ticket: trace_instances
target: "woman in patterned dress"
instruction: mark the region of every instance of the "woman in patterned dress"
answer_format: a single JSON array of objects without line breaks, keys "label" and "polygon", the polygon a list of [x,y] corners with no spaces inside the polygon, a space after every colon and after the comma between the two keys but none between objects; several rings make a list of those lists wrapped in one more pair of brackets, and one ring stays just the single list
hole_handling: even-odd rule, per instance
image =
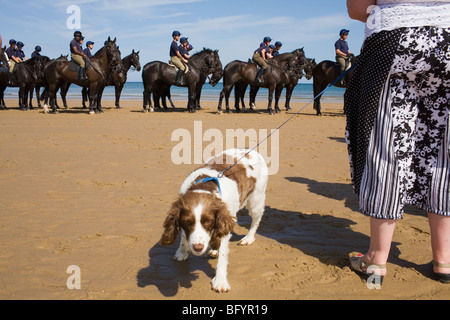
[{"label": "woman in patterned dress", "polygon": [[367,277],[382,280],[387,273],[386,266],[397,220],[403,219],[405,205],[413,205],[428,213],[430,226],[434,273],[441,282],[450,283],[450,130],[449,126],[450,90],[450,0],[347,0],[350,17],[366,23],[366,38],[358,65],[345,96],[345,108],[347,116],[347,128],[346,135],[349,151],[352,178],[355,191],[359,196],[361,212],[370,217],[371,237],[370,250],[364,255],[358,254],[350,258],[352,269]]}]

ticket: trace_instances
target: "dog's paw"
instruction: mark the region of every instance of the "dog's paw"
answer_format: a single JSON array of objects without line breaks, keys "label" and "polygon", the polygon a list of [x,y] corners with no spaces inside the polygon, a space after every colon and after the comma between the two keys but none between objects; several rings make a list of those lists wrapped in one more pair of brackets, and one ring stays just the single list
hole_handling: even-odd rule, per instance
[{"label": "dog's paw", "polygon": [[175,262],[176,261],[180,261],[179,262],[185,261],[187,260],[189,256],[189,252],[185,252],[178,250],[180,251],[177,251],[174,257]]},{"label": "dog's paw", "polygon": [[246,237],[248,236],[245,237],[240,241],[238,245],[241,246],[248,246],[252,245],[255,241],[256,239],[253,237]]},{"label": "dog's paw", "polygon": [[226,278],[221,278],[215,277],[212,281],[212,288],[215,292],[220,293],[226,293],[232,290]]}]

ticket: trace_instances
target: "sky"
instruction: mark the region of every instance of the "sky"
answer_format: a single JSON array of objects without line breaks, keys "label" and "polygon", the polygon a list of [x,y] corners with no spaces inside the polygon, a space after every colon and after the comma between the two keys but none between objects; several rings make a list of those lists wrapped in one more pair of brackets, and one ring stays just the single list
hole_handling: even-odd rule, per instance
[{"label": "sky", "polygon": [[[24,0],[20,1],[0,0],[0,32],[5,47],[11,38],[23,42],[25,54],[30,57],[36,45],[43,47],[41,54],[53,58],[69,54],[69,45],[78,24],[87,41],[95,41],[94,53],[100,48],[108,37],[116,38],[122,54],[122,58],[131,53],[133,49],[140,52],[140,61],[142,66],[156,60],[165,62],[169,60],[169,49],[172,39],[171,35],[174,30],[180,31],[194,47],[194,53],[206,48],[218,50],[223,66],[234,60],[247,60],[259,46],[265,36],[270,36],[274,41],[281,41],[283,45],[281,52],[290,52],[298,48],[304,48],[307,57],[316,59],[316,62],[335,59],[334,43],[339,39],[339,31],[344,28],[351,30],[348,40],[351,52],[359,54],[364,38],[364,24],[348,17],[345,0],[269,0],[252,1],[236,0],[149,0],[145,1],[131,0],[106,0],[58,1],[50,0],[36,1]],[[141,81],[141,72],[129,71],[128,81]]]}]

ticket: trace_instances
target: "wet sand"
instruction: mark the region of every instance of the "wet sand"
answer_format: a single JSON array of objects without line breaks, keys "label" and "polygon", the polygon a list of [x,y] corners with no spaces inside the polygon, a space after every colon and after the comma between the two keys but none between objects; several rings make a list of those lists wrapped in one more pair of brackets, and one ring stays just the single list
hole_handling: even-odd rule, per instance
[{"label": "wet sand", "polygon": [[[225,133],[227,129],[274,129],[290,117],[292,112],[271,116],[261,110],[256,113],[216,115],[216,103],[203,104],[204,110],[192,115],[183,110],[168,112],[142,113],[140,101],[122,103],[122,110],[113,109],[113,103],[104,101],[105,114],[90,115],[76,102],[69,102],[70,110],[61,110],[59,114],[43,114],[42,109],[24,112],[14,108],[16,101],[8,101],[9,110],[0,111],[0,299],[79,299],[220,300],[375,299],[450,299],[450,289],[432,279],[431,266],[430,232],[426,216],[416,209],[408,208],[405,219],[399,222],[388,266],[388,275],[381,290],[369,290],[364,282],[349,269],[347,256],[350,252],[366,250],[369,240],[368,220],[358,212],[358,203],[351,186],[347,152],[344,136],[345,120],[341,104],[324,104],[324,117],[316,117],[311,105],[281,130],[279,140],[279,173],[269,178],[265,216],[258,231],[256,243],[249,247],[240,247],[236,244],[247,232],[251,222],[245,211],[241,213],[231,241],[229,261],[229,281],[233,290],[227,294],[217,294],[211,291],[210,282],[215,273],[216,259],[191,257],[182,263],[172,261],[177,246],[161,248],[158,243],[162,233],[162,224],[182,182],[198,165],[174,165],[170,154],[177,143],[170,140],[176,129],[187,129],[194,135],[194,121],[202,121],[203,131],[217,129]],[[67,267],[77,265],[81,271],[81,290],[69,290]],[[295,104],[292,109],[297,110],[303,105]],[[185,103],[176,103],[181,109]]]}]

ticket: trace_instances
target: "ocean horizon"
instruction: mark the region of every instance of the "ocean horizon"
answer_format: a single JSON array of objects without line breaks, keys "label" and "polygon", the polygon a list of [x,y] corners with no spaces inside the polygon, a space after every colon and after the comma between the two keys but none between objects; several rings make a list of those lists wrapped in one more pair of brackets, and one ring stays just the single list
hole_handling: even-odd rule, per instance
[{"label": "ocean horizon", "polygon": [[[124,87],[121,97],[121,101],[143,101],[143,82],[127,82]],[[313,84],[300,83],[295,88],[291,99],[291,103],[306,103],[313,99]],[[208,83],[204,85],[202,92],[202,101],[219,101],[220,94],[223,88],[223,83],[218,83],[216,87],[213,87]],[[325,103],[342,103],[345,90],[341,88],[331,87],[323,94],[322,101]],[[171,87],[172,101],[187,101],[188,97],[188,88]],[[67,95],[67,100],[72,100],[81,99],[81,87],[72,84]],[[115,101],[115,87],[106,87],[102,99],[106,101]],[[10,100],[18,97],[18,88],[7,88],[5,91],[5,98]],[[257,97],[257,101],[263,101],[268,99],[268,89],[261,88]],[[284,88],[280,101],[284,103],[286,95],[286,91]],[[248,102],[250,89],[248,87],[245,97],[245,101]],[[234,104],[234,90],[230,97],[230,103]],[[60,100],[60,96],[58,93],[58,100]]]}]

